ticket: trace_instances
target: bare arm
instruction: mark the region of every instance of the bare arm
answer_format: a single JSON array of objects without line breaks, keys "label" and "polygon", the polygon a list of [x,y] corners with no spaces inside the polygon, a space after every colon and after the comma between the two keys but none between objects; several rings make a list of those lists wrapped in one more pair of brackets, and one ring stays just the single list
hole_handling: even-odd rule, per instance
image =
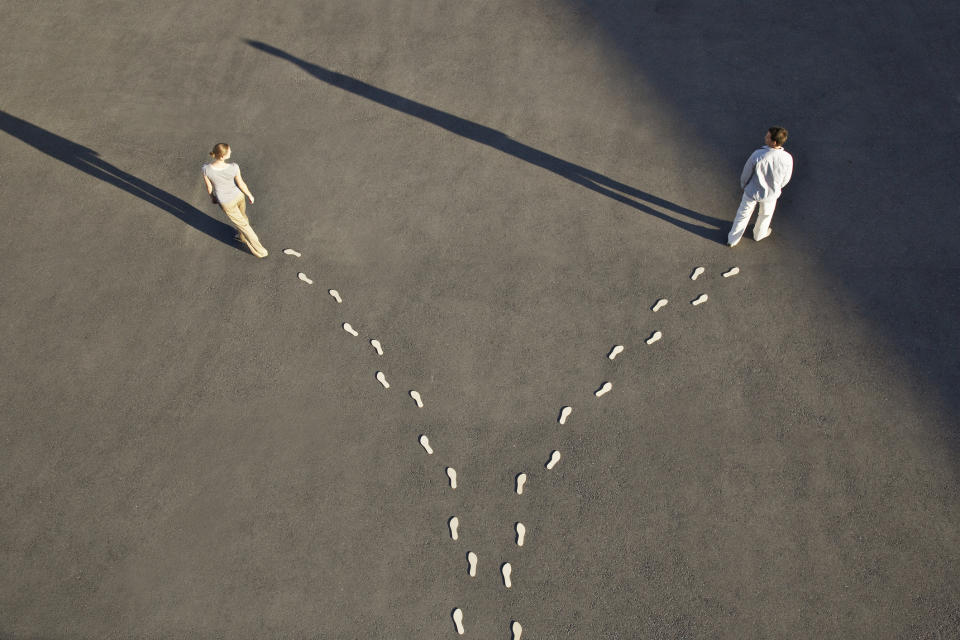
[{"label": "bare arm", "polygon": [[239,188],[247,197],[252,205],[254,202],[254,197],[249,190],[246,184],[242,178],[241,174],[238,169],[238,171],[235,177],[235,182]]},{"label": "bare arm", "polygon": [[213,204],[219,204],[219,203],[216,197],[213,193],[213,187],[212,183],[206,175],[207,174],[203,174],[202,176],[204,180],[206,188]]}]

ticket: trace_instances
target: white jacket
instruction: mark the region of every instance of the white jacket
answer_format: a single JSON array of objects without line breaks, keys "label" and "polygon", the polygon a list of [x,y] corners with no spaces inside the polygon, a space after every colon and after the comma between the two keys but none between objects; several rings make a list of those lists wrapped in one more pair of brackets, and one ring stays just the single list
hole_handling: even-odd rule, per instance
[{"label": "white jacket", "polygon": [[779,198],[782,189],[791,179],[793,168],[793,159],[791,155],[781,148],[777,149],[765,146],[756,151],[750,156],[743,169],[741,176],[740,183],[746,197],[753,200],[760,201]]}]

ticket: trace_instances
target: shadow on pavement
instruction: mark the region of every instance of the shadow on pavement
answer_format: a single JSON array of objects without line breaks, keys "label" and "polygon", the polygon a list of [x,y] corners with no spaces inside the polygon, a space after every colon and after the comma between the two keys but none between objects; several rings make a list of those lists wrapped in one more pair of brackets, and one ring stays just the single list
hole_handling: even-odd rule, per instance
[{"label": "shadow on pavement", "polygon": [[127,192],[171,214],[192,227],[238,250],[243,250],[233,242],[235,230],[230,226],[213,218],[177,197],[116,167],[100,158],[97,152],[0,110],[0,130],[53,157],[79,170]]},{"label": "shadow on pavement", "polygon": [[[959,254],[960,219],[955,212],[960,159],[957,136],[936,134],[924,141],[922,131],[960,131],[960,110],[955,78],[960,27],[955,4],[934,2],[866,4],[846,1],[826,4],[816,9],[785,1],[700,3],[684,1],[639,4],[612,0],[567,0],[568,5],[599,31],[599,36],[649,81],[683,121],[697,123],[700,142],[716,150],[733,180],[768,125],[783,125],[792,132],[786,148],[796,157],[795,175],[778,210],[779,225],[814,254],[863,321],[879,330],[901,353],[907,366],[902,375],[925,380],[927,389],[935,386],[950,415],[960,411],[960,333],[956,319],[960,317]],[[960,452],[960,427],[947,434]]]},{"label": "shadow on pavement", "polygon": [[[640,211],[670,223],[701,237],[723,244],[730,221],[716,218],[685,208],[519,142],[499,131],[403,97],[348,76],[298,58],[273,46],[254,40],[245,40],[250,46],[297,65],[316,78],[336,87],[440,127],[463,137],[488,146],[552,172],[586,188],[628,205]],[[675,214],[710,225],[713,229],[679,219],[670,213],[653,209],[652,204]]]}]

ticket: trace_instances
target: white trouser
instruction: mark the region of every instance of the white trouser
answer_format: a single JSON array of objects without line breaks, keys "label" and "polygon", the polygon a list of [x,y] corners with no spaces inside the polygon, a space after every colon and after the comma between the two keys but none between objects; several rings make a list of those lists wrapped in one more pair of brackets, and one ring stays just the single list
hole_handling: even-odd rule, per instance
[{"label": "white trouser", "polygon": [[737,244],[745,232],[755,208],[759,205],[757,213],[757,220],[754,228],[753,237],[758,241],[770,235],[770,225],[776,204],[776,199],[772,199],[759,201],[751,199],[744,194],[728,235],[728,244],[733,245]]}]

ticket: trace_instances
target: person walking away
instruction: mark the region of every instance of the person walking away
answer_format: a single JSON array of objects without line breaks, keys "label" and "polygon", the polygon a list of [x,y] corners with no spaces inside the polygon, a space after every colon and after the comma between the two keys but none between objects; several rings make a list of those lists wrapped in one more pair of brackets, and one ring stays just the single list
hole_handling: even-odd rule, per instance
[{"label": "person walking away", "polygon": [[264,248],[249,222],[246,212],[245,195],[253,205],[255,199],[242,178],[238,164],[225,162],[231,157],[231,147],[225,143],[217,143],[209,154],[214,160],[203,166],[202,171],[204,182],[213,202],[219,205],[232,223],[237,229],[239,238],[256,257],[263,258],[268,257],[268,251]]},{"label": "person walking away", "polygon": [[788,137],[788,131],[782,127],[770,127],[765,135],[764,146],[754,152],[747,161],[741,174],[740,185],[743,192],[742,199],[728,235],[727,243],[731,247],[736,246],[740,241],[747,227],[754,210],[758,209],[753,235],[755,241],[760,241],[771,234],[770,225],[777,201],[783,188],[791,179],[793,168],[793,157],[782,148]]}]

